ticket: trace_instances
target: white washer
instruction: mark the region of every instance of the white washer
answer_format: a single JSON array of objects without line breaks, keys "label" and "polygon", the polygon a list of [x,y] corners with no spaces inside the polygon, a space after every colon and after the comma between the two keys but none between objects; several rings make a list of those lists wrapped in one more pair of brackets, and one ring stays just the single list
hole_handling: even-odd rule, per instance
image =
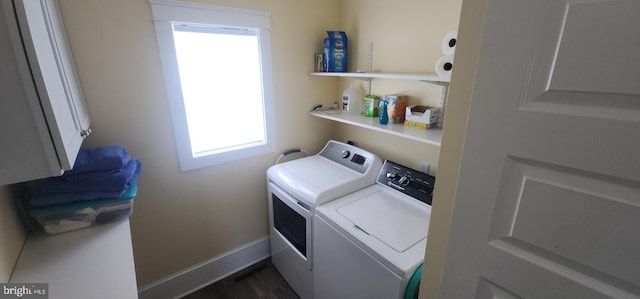
[{"label": "white washer", "polygon": [[321,152],[316,155],[274,165],[267,170],[271,257],[274,265],[288,283],[302,299],[313,298],[313,220],[316,206],[327,202],[374,184],[382,163],[377,156],[354,146],[331,140],[325,146]]},{"label": "white washer", "polygon": [[364,298],[368,299],[413,298],[417,295],[417,290],[425,249],[431,209],[431,200],[435,178],[386,160],[379,174],[376,184],[320,206],[316,209],[314,241],[314,295],[315,299],[336,298]]}]

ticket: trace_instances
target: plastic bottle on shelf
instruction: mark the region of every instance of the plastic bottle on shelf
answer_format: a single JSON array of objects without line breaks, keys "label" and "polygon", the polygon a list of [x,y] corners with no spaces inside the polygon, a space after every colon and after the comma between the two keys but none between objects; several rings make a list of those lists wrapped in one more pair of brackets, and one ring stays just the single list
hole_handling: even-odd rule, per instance
[{"label": "plastic bottle on shelf", "polygon": [[388,116],[387,101],[385,100],[380,100],[380,104],[381,106],[380,110],[379,123],[384,125],[388,124],[389,119]]},{"label": "plastic bottle on shelf", "polygon": [[351,114],[361,114],[362,107],[360,94],[357,88],[352,84],[343,92],[342,101],[342,108],[343,112]]}]

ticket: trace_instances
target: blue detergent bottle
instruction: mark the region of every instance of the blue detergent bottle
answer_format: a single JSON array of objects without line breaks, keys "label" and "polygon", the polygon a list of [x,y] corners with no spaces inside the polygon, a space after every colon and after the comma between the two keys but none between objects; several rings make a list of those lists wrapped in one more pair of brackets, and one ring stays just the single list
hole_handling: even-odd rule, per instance
[{"label": "blue detergent bottle", "polygon": [[388,118],[387,105],[387,101],[385,100],[380,100],[380,104],[381,106],[380,110],[379,123],[384,125],[388,124]]}]

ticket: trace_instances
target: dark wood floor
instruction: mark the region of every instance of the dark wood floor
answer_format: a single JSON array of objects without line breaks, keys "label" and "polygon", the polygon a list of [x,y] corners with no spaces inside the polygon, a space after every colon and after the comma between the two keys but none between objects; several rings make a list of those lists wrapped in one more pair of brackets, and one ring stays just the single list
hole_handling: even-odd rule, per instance
[{"label": "dark wood floor", "polygon": [[269,259],[267,259],[239,272],[184,297],[182,299],[266,299],[300,299],[277,271]]}]

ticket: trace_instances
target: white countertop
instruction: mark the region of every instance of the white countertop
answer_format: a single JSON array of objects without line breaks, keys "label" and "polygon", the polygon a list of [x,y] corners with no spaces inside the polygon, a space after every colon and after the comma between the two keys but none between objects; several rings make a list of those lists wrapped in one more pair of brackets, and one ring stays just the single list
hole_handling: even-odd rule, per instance
[{"label": "white countertop", "polygon": [[22,251],[11,278],[10,283],[49,283],[49,299],[102,298],[108,299],[117,298],[138,298],[129,222],[125,220],[112,223],[55,235],[47,235],[43,233],[36,233],[29,235]]}]

